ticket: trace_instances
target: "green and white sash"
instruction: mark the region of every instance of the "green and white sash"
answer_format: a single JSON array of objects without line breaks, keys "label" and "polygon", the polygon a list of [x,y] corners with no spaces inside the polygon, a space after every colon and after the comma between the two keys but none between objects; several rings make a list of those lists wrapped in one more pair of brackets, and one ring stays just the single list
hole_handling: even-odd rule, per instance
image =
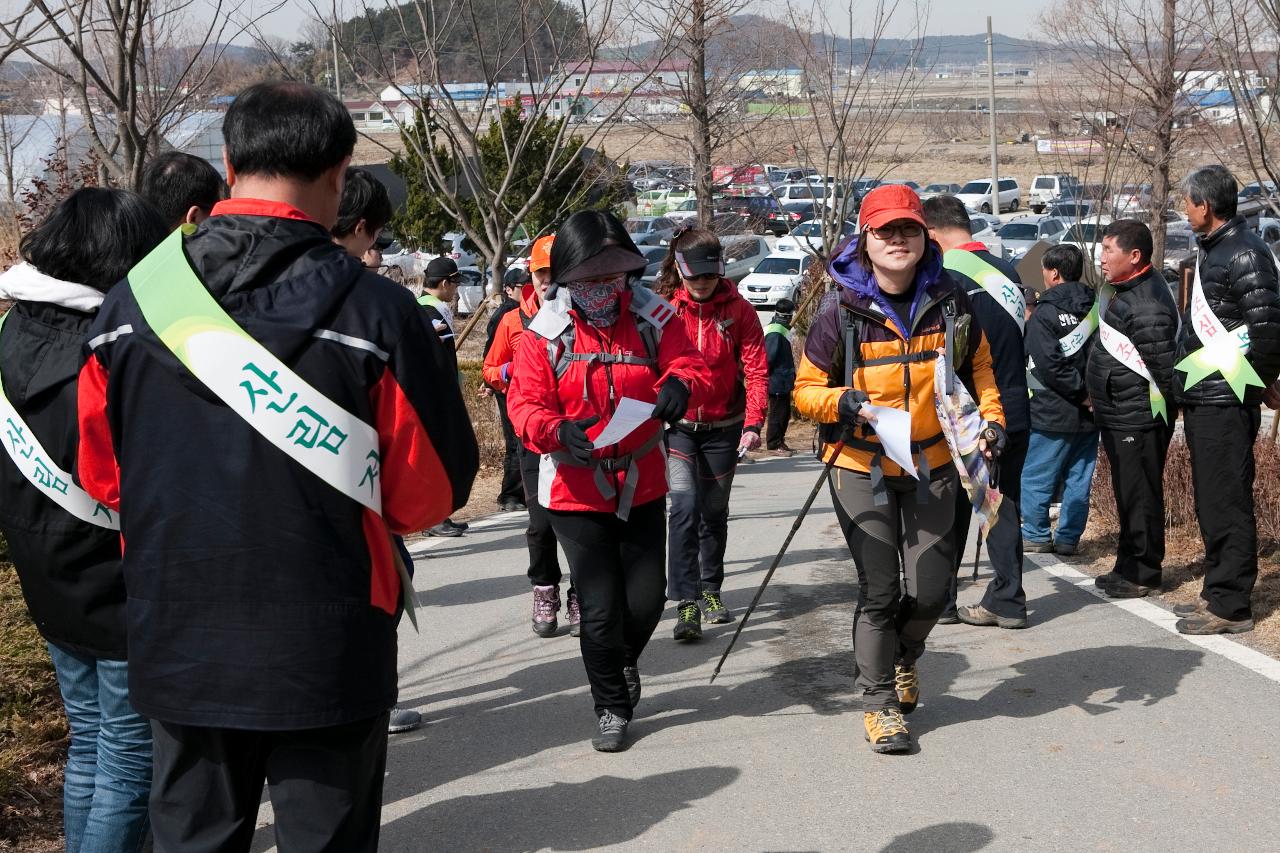
[{"label": "green and white sash", "polygon": [[1150,405],[1153,418],[1158,417],[1168,423],[1167,403],[1144,360],[1136,347],[1128,337],[1107,323],[1105,319],[1107,308],[1115,293],[1113,286],[1104,282],[1100,287],[1096,309],[1098,317],[1098,328],[1101,344],[1116,360],[1148,382]]},{"label": "green and white sash", "polygon": [[[128,281],[135,299],[149,327],[189,371],[261,436],[307,470],[344,495],[381,515],[382,508],[379,439],[376,429],[325,396],[243,330],[213,299],[188,261],[182,247],[184,232],[177,230],[129,272]],[[406,610],[416,629],[412,588],[405,568],[398,556],[394,559],[400,576]]]},{"label": "green and white sash", "polygon": [[1243,402],[1249,384],[1264,387],[1263,382],[1245,356],[1251,344],[1247,325],[1243,324],[1229,332],[1207,303],[1203,290],[1199,263],[1197,261],[1190,310],[1190,320],[1203,347],[1185,358],[1174,367],[1186,373],[1184,390],[1188,390],[1213,373],[1218,371],[1228,383],[1239,400]]},{"label": "green and white sash", "polygon": [[[24,477],[36,488],[65,511],[81,521],[106,529],[120,530],[119,520],[107,506],[96,500],[74,483],[72,475],[62,469],[55,463],[4,393],[0,380],[0,419],[3,423],[5,449]],[[0,328],[7,316],[0,316]]]},{"label": "green and white sash", "polygon": [[973,252],[961,249],[954,249],[944,253],[943,260],[944,268],[966,276],[974,281],[1002,307],[1007,311],[1017,324],[1020,331],[1024,330],[1026,304],[1022,289],[1006,276],[1001,270],[987,262]]}]

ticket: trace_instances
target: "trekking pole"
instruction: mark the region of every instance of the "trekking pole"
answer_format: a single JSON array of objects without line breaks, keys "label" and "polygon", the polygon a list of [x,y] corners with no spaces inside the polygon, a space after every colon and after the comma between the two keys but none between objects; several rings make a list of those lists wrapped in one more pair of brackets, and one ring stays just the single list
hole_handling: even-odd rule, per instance
[{"label": "trekking pole", "polygon": [[821,474],[803,505],[779,551],[768,570],[751,603],[743,615],[731,640],[718,662],[708,682],[713,683],[751,615],[758,604],[766,588],[823,485],[827,480],[834,465],[845,445],[843,438],[832,447],[831,457],[825,464]]},{"label": "trekking pole", "polygon": [[983,539],[980,526],[976,538],[976,547],[973,568],[972,581],[976,582],[978,579],[978,567],[982,549]]}]

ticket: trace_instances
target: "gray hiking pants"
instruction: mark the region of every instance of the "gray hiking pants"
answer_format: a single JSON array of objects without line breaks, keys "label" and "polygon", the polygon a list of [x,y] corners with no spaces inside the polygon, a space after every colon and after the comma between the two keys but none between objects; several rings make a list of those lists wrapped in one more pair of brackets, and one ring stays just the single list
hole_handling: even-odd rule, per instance
[{"label": "gray hiking pants", "polygon": [[835,511],[856,566],[860,595],[854,618],[853,639],[857,672],[855,682],[864,710],[870,711],[899,706],[894,687],[894,663],[911,664],[924,652],[925,641],[947,601],[949,583],[953,573],[954,538],[952,532],[958,476],[950,467],[934,473],[926,503],[917,502],[917,482],[909,477],[885,477],[888,505],[876,506],[869,475],[835,468],[830,481]]}]

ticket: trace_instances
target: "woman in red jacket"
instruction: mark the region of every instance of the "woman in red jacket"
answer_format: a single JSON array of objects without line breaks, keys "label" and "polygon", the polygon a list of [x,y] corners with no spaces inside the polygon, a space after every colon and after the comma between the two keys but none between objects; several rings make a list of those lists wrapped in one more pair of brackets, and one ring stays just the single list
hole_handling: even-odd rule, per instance
[{"label": "woman in red jacket", "polygon": [[[591,742],[600,752],[625,750],[627,727],[640,696],[638,660],[660,618],[664,602],[665,497],[667,485],[661,423],[678,421],[692,402],[696,406],[709,388],[706,368],[668,304],[633,283],[646,264],[620,221],[606,212],[584,211],[569,218],[558,232],[550,257],[554,284],[516,353],[508,394],[509,415],[525,447],[540,454],[539,502],[548,509],[555,533],[565,551],[581,608],[581,649],[598,717],[598,733]],[[596,449],[593,440],[606,429],[625,397],[653,405],[652,417],[615,443]]]},{"label": "woman in red jacket", "polygon": [[768,379],[762,327],[755,311],[725,276],[721,242],[713,232],[693,228],[676,236],[659,275],[658,291],[672,299],[687,334],[706,361],[712,377],[712,391],[668,431],[668,475],[671,491],[668,568],[668,599],[678,602],[674,639],[689,641],[700,639],[702,615],[711,623],[731,623],[734,617],[721,601],[730,493],[739,456],[758,446],[768,400]]}]

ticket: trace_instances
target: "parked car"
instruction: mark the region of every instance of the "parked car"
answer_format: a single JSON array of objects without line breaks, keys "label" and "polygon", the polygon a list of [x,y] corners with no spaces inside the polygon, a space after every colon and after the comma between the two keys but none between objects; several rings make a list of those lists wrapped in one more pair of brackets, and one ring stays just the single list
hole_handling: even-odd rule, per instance
[{"label": "parked car", "polygon": [[1238,203],[1244,203],[1250,201],[1264,201],[1269,198],[1274,198],[1277,193],[1276,183],[1269,181],[1260,183],[1255,181],[1243,186],[1238,193]]},{"label": "parked car", "polygon": [[954,195],[959,193],[962,188],[960,184],[956,183],[931,183],[924,186],[919,192],[920,197],[923,200],[941,195]]},{"label": "parked car", "polygon": [[690,198],[681,202],[672,209],[670,209],[663,215],[680,225],[690,224],[698,218],[698,208],[696,198]]},{"label": "parked car", "polygon": [[[1198,245],[1194,233],[1188,230],[1174,230],[1166,232],[1164,252],[1163,274],[1166,280],[1172,285],[1177,285],[1180,281],[1182,264],[1198,256]],[[1280,237],[1280,229],[1277,230]]]},{"label": "parked car", "polygon": [[921,191],[921,187],[917,182],[910,180],[904,180],[892,179],[884,182],[885,184],[906,186],[918,193]]},{"label": "parked car", "polygon": [[1028,204],[1032,211],[1040,213],[1055,199],[1063,196],[1064,192],[1070,188],[1079,186],[1079,180],[1074,176],[1063,173],[1037,175],[1033,181],[1028,196]]},{"label": "parked car", "polygon": [[1070,226],[1059,241],[1060,244],[1072,244],[1080,248],[1086,257],[1092,259],[1096,268],[1100,266],[1100,248],[1104,230],[1113,221],[1111,216],[1099,215],[1086,222],[1079,222]]},{"label": "parked car", "polygon": [[[819,253],[825,255],[828,250],[823,237],[823,222],[819,219],[812,219],[792,228],[788,236],[782,237],[777,243],[775,251],[779,253],[801,253],[810,254]],[[856,223],[846,220],[841,228],[841,233],[836,238],[836,243],[856,233]]]},{"label": "parked car", "polygon": [[1269,217],[1259,217],[1255,230],[1262,238],[1269,245],[1280,241],[1280,219]]},{"label": "parked car", "polygon": [[479,259],[478,251],[470,239],[461,232],[454,231],[446,233],[443,238],[443,246],[441,254],[454,260],[459,268],[476,266]]},{"label": "parked car", "polygon": [[863,197],[871,190],[883,183],[882,179],[862,177],[852,181],[852,189],[859,197]]},{"label": "parked car", "polygon": [[1062,220],[1052,217],[1035,218],[1023,217],[1004,224],[998,231],[1005,257],[1011,260],[1019,260],[1034,246],[1039,242],[1056,243],[1067,229]]},{"label": "parked car", "polygon": [[823,184],[804,182],[800,183],[782,185],[774,189],[774,195],[780,203],[785,203],[801,201],[826,200],[831,190]]},{"label": "parked car", "polygon": [[669,253],[669,246],[636,246],[647,261],[647,265],[641,276],[641,283],[652,288],[656,282],[663,261]]},{"label": "parked car", "polygon": [[632,239],[638,245],[658,245],[670,240],[677,226],[674,221],[664,216],[636,216],[627,219],[626,228]]},{"label": "parked car", "polygon": [[[969,181],[956,196],[972,212],[992,213],[991,206],[991,180]],[[1016,180],[1011,178],[1003,178],[999,180],[998,195],[998,202],[1000,209],[997,213],[1005,210],[1014,211],[1018,210],[1020,205],[1020,188]]]},{"label": "parked car", "polygon": [[460,282],[458,288],[456,311],[457,316],[466,316],[475,312],[486,297],[484,282],[487,275],[475,266],[459,267]]},{"label": "parked car", "polygon": [[997,233],[1002,224],[997,216],[986,214],[970,215],[970,229],[973,240],[984,243],[993,254],[1003,257],[1003,245]]},{"label": "parked car", "polygon": [[423,252],[405,249],[399,242],[392,242],[382,251],[382,266],[389,268],[394,267],[399,269],[406,280],[414,276],[424,274],[427,263],[433,256]]},{"label": "parked car", "polygon": [[725,277],[737,283],[748,275],[770,254],[771,250],[765,238],[757,235],[740,234],[721,237],[725,266]]},{"label": "parked car", "polygon": [[1095,202],[1079,198],[1069,200],[1057,200],[1047,206],[1044,212],[1045,215],[1063,220],[1068,223],[1089,219],[1098,213],[1099,205]]},{"label": "parked car", "polygon": [[754,306],[761,307],[775,306],[780,299],[790,299],[795,305],[799,303],[805,275],[813,260],[813,256],[803,252],[777,252],[762,259],[752,272],[742,279],[738,289],[740,294]]},{"label": "parked car", "polygon": [[1119,217],[1126,214],[1149,210],[1152,200],[1152,185],[1145,184],[1125,184],[1114,195],[1112,199],[1112,207],[1114,215]]},{"label": "parked car", "polygon": [[769,232],[779,235],[787,233],[788,228],[781,216],[783,210],[777,198],[769,195],[763,196],[726,196],[716,201],[716,212],[737,212],[744,216],[747,230],[757,234]]},{"label": "parked car", "polygon": [[771,170],[767,176],[769,183],[775,185],[804,182],[811,175],[817,174],[817,170],[812,167],[795,167],[797,168],[777,169]]}]

